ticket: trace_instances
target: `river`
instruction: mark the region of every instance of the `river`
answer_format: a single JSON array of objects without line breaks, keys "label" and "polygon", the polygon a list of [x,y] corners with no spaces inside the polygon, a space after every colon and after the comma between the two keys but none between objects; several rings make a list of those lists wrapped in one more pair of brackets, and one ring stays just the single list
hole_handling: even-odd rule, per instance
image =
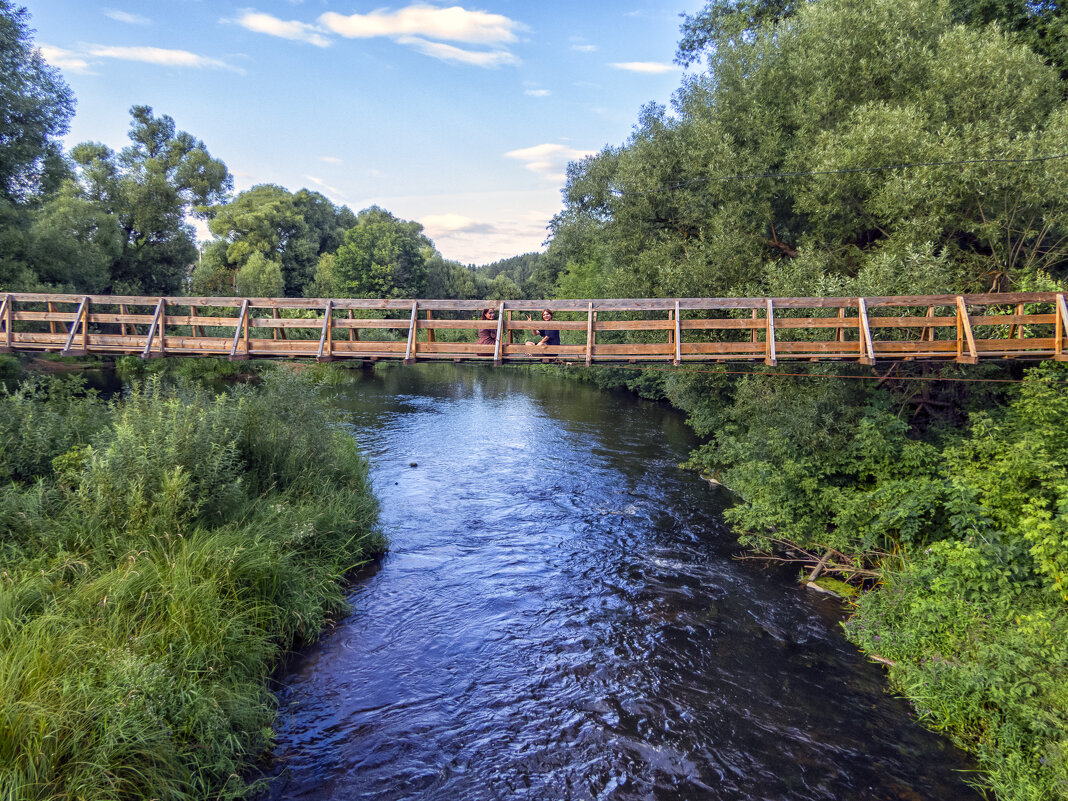
[{"label": "river", "polygon": [[842,602],[801,588],[788,573],[733,558],[739,549],[719,516],[724,497],[678,465],[697,442],[678,413],[664,406],[545,375],[444,364],[378,370],[336,390],[354,436],[369,458],[391,551],[360,574],[350,594],[353,610],[317,643],[293,656],[280,676],[271,799],[459,799],[690,799],[978,799],[962,780],[975,764],[915,722],[906,703],[888,694],[883,669],[867,661],[841,636]]}]

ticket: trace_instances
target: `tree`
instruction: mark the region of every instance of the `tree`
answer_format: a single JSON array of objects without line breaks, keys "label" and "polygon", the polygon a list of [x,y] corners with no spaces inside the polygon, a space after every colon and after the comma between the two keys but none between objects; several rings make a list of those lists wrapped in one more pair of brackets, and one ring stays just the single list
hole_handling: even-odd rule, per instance
[{"label": "tree", "polygon": [[284,295],[299,296],[309,290],[318,262],[322,255],[336,251],[344,237],[344,225],[350,227],[356,223],[356,216],[346,207],[337,208],[324,195],[304,189],[294,194],[277,185],[263,184],[240,193],[232,202],[218,209],[209,224],[210,231],[224,244],[226,268],[235,273],[244,267],[250,258],[257,253],[270,260],[278,262],[284,279]]},{"label": "tree", "polygon": [[0,0],[0,198],[15,202],[24,202],[36,194],[50,169],[61,169],[60,149],[56,140],[67,132],[74,112],[74,99],[71,91],[56,69],[49,66],[33,44],[26,9],[17,7],[8,0]]},{"label": "tree", "polygon": [[416,298],[425,295],[427,280],[427,259],[433,252],[433,245],[422,232],[422,226],[417,222],[400,220],[384,209],[373,206],[358,213],[356,225],[345,233],[344,243],[338,249],[335,257],[325,265],[321,264],[315,281],[316,294],[321,296],[340,297]]},{"label": "tree", "polygon": [[184,131],[177,131],[173,119],[166,115],[156,118],[148,106],[134,106],[131,110],[133,123],[129,134],[132,144],[117,154],[103,144],[85,143],[76,146],[70,154],[76,166],[76,191],[79,196],[117,219],[123,242],[121,252],[109,268],[109,291],[175,295],[182,289],[197,253],[193,228],[184,221],[187,215],[208,218],[233,184],[225,165],[210,155],[203,143]]},{"label": "tree", "polygon": [[278,297],[282,295],[285,287],[285,282],[283,277],[281,261],[276,258],[269,258],[262,253],[256,252],[250,256],[244,265],[238,270],[236,278],[236,290],[238,295],[242,297]]}]

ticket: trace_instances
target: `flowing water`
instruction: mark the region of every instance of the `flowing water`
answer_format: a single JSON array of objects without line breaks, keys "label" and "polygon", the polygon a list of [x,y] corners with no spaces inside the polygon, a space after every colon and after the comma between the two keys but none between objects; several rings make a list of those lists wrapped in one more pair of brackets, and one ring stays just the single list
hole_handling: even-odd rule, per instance
[{"label": "flowing water", "polygon": [[906,703],[887,694],[884,671],[859,655],[840,633],[843,604],[799,587],[791,575],[736,560],[737,546],[718,516],[723,498],[697,477],[676,468],[696,442],[676,411],[546,376],[513,371],[434,365],[377,371],[338,391],[355,436],[370,460],[391,551],[359,577],[350,597],[354,610],[317,644],[294,656],[281,678],[273,799],[977,799],[963,781],[973,763],[912,720]]}]

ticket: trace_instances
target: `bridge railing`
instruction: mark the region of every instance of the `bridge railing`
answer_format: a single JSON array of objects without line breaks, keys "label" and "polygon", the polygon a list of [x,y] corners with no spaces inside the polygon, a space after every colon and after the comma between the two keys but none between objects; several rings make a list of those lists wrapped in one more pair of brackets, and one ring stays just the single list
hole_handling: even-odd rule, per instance
[{"label": "bridge railing", "polygon": [[[877,360],[948,359],[974,364],[980,357],[1067,359],[1068,309],[1063,293],[1018,293],[850,298],[718,298],[513,301],[169,297],[0,293],[0,351],[49,351],[67,354],[138,354],[144,357],[214,355],[234,359],[303,357],[326,361],[336,359],[471,360],[510,361],[553,360],[591,364],[596,362],[754,360],[774,365],[781,359],[850,360],[873,365]],[[532,330],[561,332],[560,346],[524,344],[539,339]],[[492,345],[474,342],[478,330],[490,329]],[[494,320],[479,319],[486,307],[496,311]],[[552,322],[540,320],[543,308],[555,313]]]}]

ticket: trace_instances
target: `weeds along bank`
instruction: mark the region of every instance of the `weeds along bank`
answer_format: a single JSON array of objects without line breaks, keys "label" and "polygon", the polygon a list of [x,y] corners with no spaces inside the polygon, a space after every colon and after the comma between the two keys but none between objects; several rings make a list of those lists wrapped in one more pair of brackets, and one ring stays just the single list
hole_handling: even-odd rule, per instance
[{"label": "weeds along bank", "polygon": [[377,507],[368,484],[367,467],[352,438],[339,429],[316,384],[286,370],[267,372],[261,383],[216,394],[192,383],[149,378],[121,398],[107,402],[84,390],[77,379],[30,377],[0,397],[0,795],[6,799],[114,799],[239,797],[248,791],[240,774],[270,743],[275,701],[265,685],[270,671],[287,647],[316,637],[329,616],[344,609],[344,574],[385,546],[375,527]]},{"label": "weeds along bank", "polygon": [[707,441],[684,466],[718,477],[733,493],[735,504],[725,513],[745,547],[779,556],[802,549],[817,558],[830,554],[829,567],[873,590],[862,594],[846,626],[846,635],[867,653],[891,662],[889,676],[894,689],[910,698],[921,721],[977,755],[986,774],[974,778],[1003,801],[1049,801],[1068,798],[1068,364],[1047,364],[1029,369],[995,366],[928,368],[900,365],[894,374],[922,380],[876,382],[856,368],[821,365],[812,371],[829,377],[775,376],[800,370],[754,370],[748,375],[726,375],[727,368],[708,367],[706,371],[572,370],[564,372],[674,403]]}]

